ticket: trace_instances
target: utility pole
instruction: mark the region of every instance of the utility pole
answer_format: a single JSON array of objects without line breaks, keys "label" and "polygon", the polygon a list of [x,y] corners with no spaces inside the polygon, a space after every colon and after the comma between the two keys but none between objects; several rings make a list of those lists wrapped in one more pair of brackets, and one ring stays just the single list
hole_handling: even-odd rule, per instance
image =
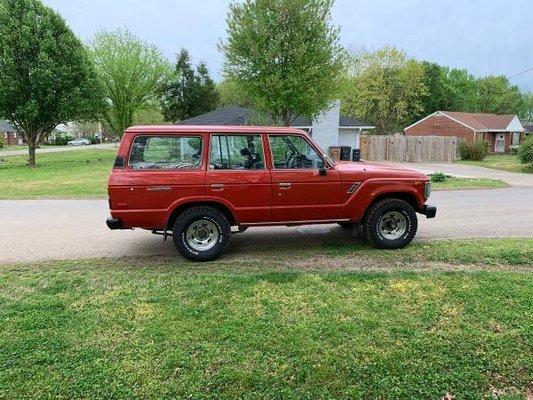
[{"label": "utility pole", "polygon": [[102,144],[103,143],[102,130],[101,122],[99,120],[98,125],[99,132],[100,144]]}]

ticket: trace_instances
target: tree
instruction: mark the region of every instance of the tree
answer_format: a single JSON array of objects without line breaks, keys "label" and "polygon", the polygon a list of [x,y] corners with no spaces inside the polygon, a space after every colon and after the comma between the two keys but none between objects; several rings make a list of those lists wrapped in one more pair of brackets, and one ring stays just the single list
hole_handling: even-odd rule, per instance
[{"label": "tree", "polygon": [[163,85],[161,105],[165,120],[174,122],[185,119],[211,111],[215,109],[219,100],[219,94],[213,81],[210,77],[207,67],[203,62],[199,63],[195,72],[191,66],[189,52],[183,48],[178,55],[174,72],[170,80]]},{"label": "tree", "polygon": [[315,117],[330,106],[332,102],[338,97],[344,64],[344,51],[339,44],[339,29],[331,25],[331,9],[333,0],[245,0],[244,2],[231,4],[227,20],[227,41],[219,46],[225,55],[224,76],[235,84],[244,95],[252,100],[253,105],[257,110],[269,113],[274,120],[281,119],[288,127],[297,116]]},{"label": "tree", "polygon": [[478,112],[502,114],[514,114],[522,112],[525,104],[521,92],[517,86],[510,85],[509,80],[504,76],[488,76],[477,80]]},{"label": "tree", "polygon": [[103,114],[103,118],[110,129],[116,136],[121,136],[126,128],[132,125],[136,112],[150,106],[157,100],[162,83],[166,80],[171,66],[157,48],[143,41],[127,30],[119,29],[111,32],[103,30],[96,34],[91,45],[91,51],[99,75],[105,87],[105,93],[108,100],[108,106]]},{"label": "tree", "polygon": [[45,140],[57,125],[74,120],[94,119],[103,105],[102,90],[92,63],[84,47],[68,27],[60,15],[37,0],[1,0],[0,5],[0,115],[12,122],[16,130],[27,143],[29,154],[28,165],[35,166],[35,148]]},{"label": "tree", "polygon": [[402,129],[423,112],[424,105],[423,101],[427,93],[427,88],[424,82],[424,66],[419,62],[408,59],[403,52],[393,47],[386,46],[374,52],[362,52],[352,59],[349,82],[341,103],[342,109],[346,114],[364,119],[376,125],[376,132],[388,134]]},{"label": "tree", "polygon": [[238,105],[244,107],[252,107],[252,99],[246,96],[235,82],[229,79],[224,79],[223,81],[217,84],[217,90],[220,98],[219,103],[221,106],[225,106]]},{"label": "tree", "polygon": [[478,111],[477,82],[476,78],[464,69],[451,69],[448,74],[447,78],[449,87],[450,87],[451,105],[448,110],[454,111],[473,112]]},{"label": "tree", "polygon": [[523,93],[523,101],[524,105],[523,109],[520,114],[520,118],[525,121],[533,121],[533,92]]},{"label": "tree", "polygon": [[443,110],[453,110],[455,107],[453,89],[448,75],[450,72],[449,68],[437,64],[424,61],[422,62],[424,69],[424,83],[427,89],[426,95],[423,98],[423,111],[418,115],[416,119],[421,118],[436,111]]}]

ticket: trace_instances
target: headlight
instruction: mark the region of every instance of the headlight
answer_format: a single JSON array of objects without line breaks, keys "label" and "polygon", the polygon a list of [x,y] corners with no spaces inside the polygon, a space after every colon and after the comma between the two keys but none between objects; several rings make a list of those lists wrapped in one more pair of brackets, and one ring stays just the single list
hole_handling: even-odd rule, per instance
[{"label": "headlight", "polygon": [[431,193],[431,182],[429,181],[427,182],[425,182],[424,195],[426,199],[429,198],[429,197]]}]

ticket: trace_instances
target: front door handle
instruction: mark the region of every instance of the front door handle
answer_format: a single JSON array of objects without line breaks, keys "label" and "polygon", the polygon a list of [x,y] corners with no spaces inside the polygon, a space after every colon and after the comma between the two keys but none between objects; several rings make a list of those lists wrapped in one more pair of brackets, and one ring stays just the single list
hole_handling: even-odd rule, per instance
[{"label": "front door handle", "polygon": [[289,188],[293,185],[292,184],[287,182],[281,182],[280,184],[279,182],[279,187],[282,188],[288,189]]},{"label": "front door handle", "polygon": [[224,184],[222,184],[218,183],[220,184],[211,184],[211,189],[216,190],[223,190],[224,188]]}]

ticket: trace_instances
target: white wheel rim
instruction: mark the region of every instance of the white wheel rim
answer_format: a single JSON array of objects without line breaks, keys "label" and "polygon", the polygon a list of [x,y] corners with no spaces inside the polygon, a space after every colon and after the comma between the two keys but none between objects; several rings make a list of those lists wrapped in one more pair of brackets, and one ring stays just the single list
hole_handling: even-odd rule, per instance
[{"label": "white wheel rim", "polygon": [[202,219],[193,222],[188,228],[186,232],[186,240],[190,247],[197,251],[206,251],[215,246],[219,238],[219,231],[216,225],[211,220]]},{"label": "white wheel rim", "polygon": [[391,211],[382,215],[378,221],[378,229],[380,234],[384,239],[389,240],[395,240],[403,236],[407,229],[407,220],[405,216],[401,213],[397,211]]}]

